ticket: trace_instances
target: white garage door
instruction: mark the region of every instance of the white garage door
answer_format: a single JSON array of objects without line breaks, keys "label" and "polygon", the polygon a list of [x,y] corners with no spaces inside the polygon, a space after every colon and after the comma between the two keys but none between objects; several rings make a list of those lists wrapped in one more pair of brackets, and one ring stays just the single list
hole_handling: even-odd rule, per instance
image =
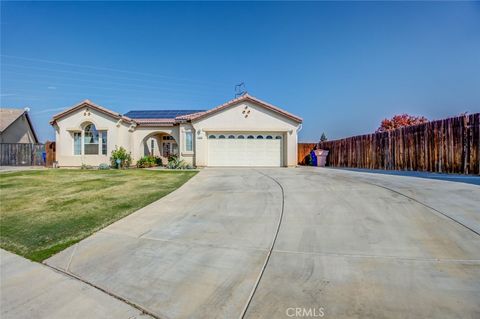
[{"label": "white garage door", "polygon": [[276,166],[274,167],[282,166],[283,150],[283,138],[281,134],[277,133],[248,133],[244,134],[234,133],[222,132],[220,133],[208,133],[208,166]]}]

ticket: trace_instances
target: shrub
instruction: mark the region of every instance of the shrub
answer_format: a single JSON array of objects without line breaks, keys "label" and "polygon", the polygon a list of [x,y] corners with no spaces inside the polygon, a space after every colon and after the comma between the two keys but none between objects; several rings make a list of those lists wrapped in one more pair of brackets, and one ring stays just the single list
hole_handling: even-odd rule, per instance
[{"label": "shrub", "polygon": [[106,170],[110,169],[110,165],[106,163],[101,163],[98,168],[100,170]]},{"label": "shrub", "polygon": [[189,164],[182,160],[179,160],[177,156],[175,155],[173,155],[168,158],[168,163],[166,167],[169,169],[190,169],[192,168]]},{"label": "shrub", "polygon": [[162,161],[161,158],[148,155],[150,156],[145,156],[138,160],[137,163],[137,167],[142,168],[146,168],[151,167],[158,166],[162,165]]},{"label": "shrub", "polygon": [[[130,167],[131,163],[131,153],[126,151],[123,147],[117,148],[116,146],[115,150],[112,151],[110,159],[111,163],[111,167],[118,168],[126,168]],[[119,160],[119,163],[117,163],[117,160]]]},{"label": "shrub", "polygon": [[92,170],[93,168],[93,166],[84,164],[82,164],[81,169],[86,170]]}]

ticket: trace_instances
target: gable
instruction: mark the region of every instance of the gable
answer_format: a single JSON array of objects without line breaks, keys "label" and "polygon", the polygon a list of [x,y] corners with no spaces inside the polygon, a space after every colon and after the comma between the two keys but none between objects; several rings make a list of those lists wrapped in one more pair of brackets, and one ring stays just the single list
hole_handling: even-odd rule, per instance
[{"label": "gable", "polygon": [[112,129],[118,125],[127,126],[128,128],[128,123],[122,122],[120,118],[113,116],[112,115],[98,110],[85,105],[85,106],[73,110],[66,115],[62,117],[55,121],[56,124],[66,130],[79,130],[83,124],[88,122],[94,124],[97,130],[101,130]]},{"label": "gable", "polygon": [[128,122],[133,121],[129,118],[120,114],[100,106],[93,103],[88,100],[86,100],[68,109],[53,116],[50,122],[51,125],[55,124],[59,120],[66,117],[70,116],[80,111],[87,109],[90,111],[94,111],[101,114],[108,116],[116,120],[124,120]]},{"label": "gable", "polygon": [[253,102],[244,100],[240,102],[234,103],[220,110],[192,120],[193,125],[199,128],[201,127],[207,130],[263,130],[282,131],[292,129],[297,127],[299,123],[277,112],[273,111]]},{"label": "gable", "polygon": [[38,143],[38,139],[34,131],[27,113],[24,113],[0,133],[1,137],[1,143]]},{"label": "gable", "polygon": [[238,103],[247,102],[254,104],[258,107],[260,107],[270,111],[288,119],[299,124],[303,122],[301,118],[290,113],[273,105],[263,101],[248,94],[244,95],[239,97],[219,106],[207,111],[192,117],[192,121],[204,118],[225,110],[229,108],[237,105]]}]

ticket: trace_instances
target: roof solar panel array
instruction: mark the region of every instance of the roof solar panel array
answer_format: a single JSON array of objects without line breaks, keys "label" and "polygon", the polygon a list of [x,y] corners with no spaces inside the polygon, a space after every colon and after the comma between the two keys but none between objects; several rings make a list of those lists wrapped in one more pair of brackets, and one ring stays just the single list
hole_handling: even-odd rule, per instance
[{"label": "roof solar panel array", "polygon": [[139,110],[137,111],[130,111],[125,114],[124,115],[130,118],[135,119],[159,119],[174,118],[180,116],[201,112],[205,110]]}]

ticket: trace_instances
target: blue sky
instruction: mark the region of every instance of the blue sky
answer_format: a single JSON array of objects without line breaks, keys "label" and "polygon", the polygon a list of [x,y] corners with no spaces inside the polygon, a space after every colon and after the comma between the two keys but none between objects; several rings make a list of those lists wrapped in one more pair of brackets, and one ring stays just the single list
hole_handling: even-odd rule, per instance
[{"label": "blue sky", "polygon": [[62,109],[88,98],[98,104],[122,113],[135,109],[205,109],[213,107],[233,98],[235,84],[244,81],[249,93],[304,118],[304,125],[300,135],[301,141],[317,141],[323,131],[331,139],[372,132],[377,128],[382,118],[405,112],[437,119],[468,111],[472,113],[480,111],[480,3],[410,2],[296,2],[178,3],[158,2],[1,2],[1,107],[30,107],[34,123],[42,140],[53,138],[53,130],[48,124],[49,118]]}]

